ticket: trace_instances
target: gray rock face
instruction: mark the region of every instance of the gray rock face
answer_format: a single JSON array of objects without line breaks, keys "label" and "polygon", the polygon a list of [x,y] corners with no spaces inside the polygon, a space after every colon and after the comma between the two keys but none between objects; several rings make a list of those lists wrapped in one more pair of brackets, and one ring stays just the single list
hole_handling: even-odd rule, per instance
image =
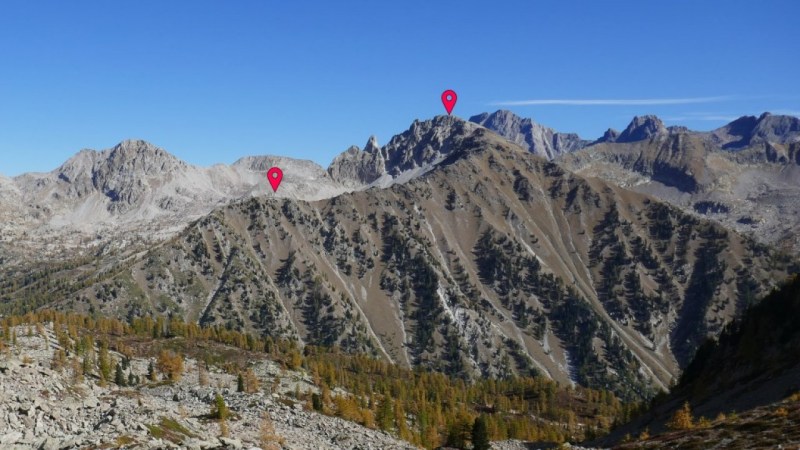
[{"label": "gray rock face", "polygon": [[606,131],[602,137],[598,139],[595,143],[614,142],[616,141],[620,133],[617,130],[610,128],[606,130]]},{"label": "gray rock face", "polygon": [[[109,150],[101,152],[83,151],[56,171],[60,180],[67,181],[70,185],[68,192],[80,198],[95,190],[100,192],[110,199],[110,210],[126,211],[134,206],[159,184],[172,178],[174,174],[186,170],[188,165],[160,148],[141,140],[126,140]],[[87,165],[91,160],[92,166]]]},{"label": "gray rock face", "polygon": [[629,189],[647,193],[669,202],[691,213],[712,217],[732,229],[752,235],[758,241],[796,252],[800,247],[798,235],[800,204],[797,199],[800,191],[800,119],[790,116],[781,116],[765,113],[760,116],[745,116],[710,132],[699,132],[680,127],[664,128],[660,120],[653,116],[636,117],[624,132],[615,139],[612,131],[586,149],[566,155],[559,160],[561,166],[578,173],[604,179]]},{"label": "gray rock face", "polygon": [[551,160],[559,156],[585,147],[589,142],[580,139],[579,135],[572,133],[560,133],[534,122],[528,118],[522,118],[507,110],[500,110],[493,113],[484,113],[471,117],[470,121],[481,125],[493,131],[533,153]]},{"label": "gray rock face", "polygon": [[452,116],[438,116],[432,120],[426,121],[415,121],[407,131],[393,137],[388,144],[380,150],[386,161],[386,172],[395,177],[404,172],[416,169],[425,168],[441,160],[457,148],[459,143],[474,133],[480,128],[474,124]]},{"label": "gray rock face", "polygon": [[796,117],[783,115],[775,115],[765,112],[760,117],[750,116],[744,116],[718,129],[711,132],[711,138],[713,142],[725,149],[736,150],[760,143],[770,143],[785,144],[800,142],[800,119]]},{"label": "gray rock face", "polygon": [[624,143],[641,141],[649,139],[656,136],[666,134],[667,130],[662,121],[657,117],[653,115],[648,115],[644,116],[635,116],[627,128],[615,139],[615,142]]},{"label": "gray rock face", "polygon": [[232,164],[231,168],[267,174],[266,173],[271,167],[278,167],[283,169],[285,177],[296,173],[301,173],[305,179],[326,178],[326,172],[322,167],[310,160],[301,160],[288,157],[269,155],[263,156],[249,156],[241,158]]},{"label": "gray rock face", "polygon": [[[219,205],[240,199],[263,195],[309,200],[329,198],[347,191],[346,187],[331,180],[323,168],[311,161],[274,156],[254,156],[243,158],[230,166],[221,164],[206,168],[188,164],[155,145],[139,140],[127,140],[106,151],[83,150],[49,173],[29,173],[12,178],[0,177],[0,244],[4,240],[14,241],[17,247],[29,246],[37,251],[29,254],[40,254],[42,249],[51,244],[54,252],[83,245],[98,236],[110,243],[122,235],[127,239],[164,238]],[[281,167],[285,175],[278,191],[274,193],[266,178],[266,171],[273,166]]]},{"label": "gray rock face", "polygon": [[333,160],[328,170],[331,178],[339,182],[368,184],[379,178],[384,173],[385,167],[385,162],[379,147],[375,136],[371,136],[363,151],[357,146],[352,146]]},{"label": "gray rock face", "polygon": [[328,170],[332,179],[340,183],[369,185],[375,183],[385,186],[394,182],[426,171],[445,158],[463,140],[479,129],[477,125],[452,116],[439,116],[429,121],[415,121],[407,131],[395,136],[382,148],[378,147],[375,137],[371,137],[364,149],[360,150],[357,146],[353,146],[335,158]]}]

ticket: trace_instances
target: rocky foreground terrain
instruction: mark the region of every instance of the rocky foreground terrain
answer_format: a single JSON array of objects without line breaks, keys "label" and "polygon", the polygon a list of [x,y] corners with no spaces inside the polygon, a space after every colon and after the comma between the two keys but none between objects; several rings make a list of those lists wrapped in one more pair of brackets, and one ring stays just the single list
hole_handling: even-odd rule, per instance
[{"label": "rocky foreground terrain", "polygon": [[[252,366],[256,375],[263,380],[271,380],[269,394],[263,391],[254,394],[238,393],[236,376],[211,368],[207,387],[197,385],[197,362],[188,358],[185,364],[185,377],[172,384],[158,383],[144,384],[135,388],[120,388],[111,383],[102,388],[91,376],[78,383],[72,381],[68,370],[59,371],[49,368],[53,353],[58,347],[49,327],[47,341],[35,331],[28,337],[26,327],[17,327],[17,346],[0,357],[0,449],[140,448],[156,449],[167,448],[209,449],[214,448],[245,449],[255,448],[288,449],[410,449],[414,447],[387,434],[336,418],[306,411],[302,403],[292,403],[289,394],[297,389],[304,391],[315,389],[306,375],[299,372],[283,371],[274,363],[265,361]],[[216,420],[207,418],[217,391],[222,394],[231,412],[231,418],[227,421],[228,437],[220,437],[220,426]],[[150,361],[135,357],[131,362],[132,372],[145,376]],[[266,422],[274,426],[274,435],[265,442],[261,435]],[[266,412],[270,420],[262,418]]]}]

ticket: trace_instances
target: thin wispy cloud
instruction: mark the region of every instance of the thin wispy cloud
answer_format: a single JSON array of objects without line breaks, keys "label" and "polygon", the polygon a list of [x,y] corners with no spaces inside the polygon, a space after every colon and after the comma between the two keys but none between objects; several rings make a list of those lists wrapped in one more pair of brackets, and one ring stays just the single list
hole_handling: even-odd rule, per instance
[{"label": "thin wispy cloud", "polygon": [[680,121],[717,121],[730,122],[735,120],[739,117],[732,115],[690,115],[685,116],[665,117],[664,120],[673,122]]},{"label": "thin wispy cloud", "polygon": [[733,99],[729,96],[718,96],[714,97],[667,98],[633,99],[540,99],[509,101],[501,101],[490,103],[494,106],[522,106],[545,105],[580,106],[642,106],[665,105],[678,105],[708,103],[721,102]]},{"label": "thin wispy cloud", "polygon": [[777,109],[773,111],[774,114],[787,115],[795,116],[796,117],[800,117],[800,111],[796,110]]}]

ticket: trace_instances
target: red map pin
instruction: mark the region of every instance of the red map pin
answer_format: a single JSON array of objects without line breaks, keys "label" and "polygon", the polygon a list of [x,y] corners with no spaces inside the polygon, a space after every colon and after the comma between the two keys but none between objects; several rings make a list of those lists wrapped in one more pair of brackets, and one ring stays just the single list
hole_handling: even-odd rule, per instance
[{"label": "red map pin", "polygon": [[281,169],[277,167],[273,167],[268,170],[267,175],[268,180],[273,189],[274,192],[276,192],[281,182],[283,177],[283,173]]},{"label": "red map pin", "polygon": [[447,89],[442,93],[441,98],[443,104],[449,116],[450,115],[457,101],[457,95],[455,91]]}]

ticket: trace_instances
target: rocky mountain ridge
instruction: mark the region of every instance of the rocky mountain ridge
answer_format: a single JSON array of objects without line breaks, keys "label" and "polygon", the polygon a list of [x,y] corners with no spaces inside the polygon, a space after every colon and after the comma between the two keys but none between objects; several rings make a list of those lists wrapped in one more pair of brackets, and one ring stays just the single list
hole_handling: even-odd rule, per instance
[{"label": "rocky mountain ridge", "polygon": [[[176,314],[186,319],[294,339],[302,344],[335,345],[352,352],[367,352],[405,366],[420,366],[466,377],[540,373],[562,382],[611,389],[625,398],[646,398],[669,385],[705,337],[716,333],[760,294],[782,279],[792,264],[757,242],[617,184],[584,175],[599,163],[621,165],[673,189],[692,193],[703,183],[720,182],[706,163],[716,150],[708,137],[662,126],[653,118],[636,119],[621,136],[650,136],[637,142],[601,142],[561,157],[555,164],[480,125],[452,117],[440,116],[413,125],[382,148],[371,138],[364,151],[352,147],[326,171],[312,163],[293,162],[304,175],[288,193],[331,193],[302,190],[311,181],[353,192],[313,201],[257,195],[252,186],[226,182],[245,179],[242,172],[264,184],[262,170],[276,160],[248,157],[229,167],[194,168],[143,142],[128,142],[103,153],[82,152],[54,173],[20,177],[29,192],[103,208],[72,210],[83,219],[88,213],[149,220],[154,231],[165,227],[145,214],[164,191],[174,195],[171,203],[156,202],[163,211],[172,204],[214,208],[202,195],[237,188],[238,199],[184,226],[186,215],[174,224],[170,240],[98,254],[7,270],[0,294],[5,312],[45,306],[122,316]],[[44,207],[37,218],[63,217]],[[749,150],[731,154],[738,159],[747,155]]]},{"label": "rocky mountain ridge", "polygon": [[[43,256],[56,254],[65,249],[101,247],[116,240],[121,248],[136,240],[153,243],[173,235],[191,221],[208,213],[214,208],[238,199],[256,196],[309,199],[327,198],[345,192],[347,188],[331,180],[323,169],[313,162],[273,156],[245,157],[230,166],[220,164],[207,168],[190,165],[160,148],[141,140],[127,140],[105,151],[83,150],[49,173],[30,173],[11,178],[0,178],[0,214],[5,219],[0,231],[0,243],[7,242],[6,250],[35,250]],[[266,179],[266,170],[275,164],[284,168],[285,176],[280,189],[274,193]]]},{"label": "rocky mountain ridge", "polygon": [[[447,116],[413,124],[409,130],[394,137],[382,148],[373,135],[363,150],[355,146],[336,157],[326,170],[314,163],[282,157],[244,157],[229,167],[220,164],[207,168],[195,167],[144,141],[130,140],[104,151],[83,150],[52,172],[24,174],[13,178],[0,176],[0,242],[15,243],[0,249],[0,258],[19,247],[36,251],[27,253],[53,256],[64,249],[93,248],[98,251],[116,241],[129,245],[136,241],[155,242],[173,235],[189,222],[226,203],[243,198],[264,195],[311,200],[321,199],[371,186],[384,187],[420,176],[444,160],[459,141],[482,125],[535,154],[560,161],[568,169],[604,178],[619,185],[651,194],[693,213],[713,211],[710,217],[741,232],[751,232],[759,241],[791,248],[800,245],[792,240],[794,221],[776,221],[773,217],[793,215],[798,206],[791,200],[797,189],[792,172],[800,161],[800,120],[787,116],[743,117],[713,132],[702,133],[665,125],[655,116],[635,117],[622,133],[611,130],[594,142],[582,140],[577,135],[560,133],[504,110],[472,117],[470,122]],[[277,194],[271,191],[262,173],[274,164],[285,168],[285,181]]]},{"label": "rocky mountain ridge", "polygon": [[[467,377],[538,373],[560,381],[610,389],[625,398],[644,398],[667,386],[706,335],[714,335],[751,300],[741,292],[745,285],[752,296],[770,288],[786,272],[786,264],[775,259],[770,250],[712,223],[696,219],[649,197],[598,180],[577,176],[481,127],[446,119],[454,136],[445,136],[432,129],[436,120],[415,125],[404,139],[426,141],[401,158],[412,171],[431,158],[440,162],[422,176],[382,189],[369,189],[314,202],[258,197],[230,204],[195,222],[172,239],[131,259],[110,258],[98,264],[70,266],[46,272],[49,279],[69,278],[42,286],[33,271],[10,279],[0,294],[6,308],[40,305],[123,316],[176,314],[190,321],[231,327],[322,346],[334,345],[351,352],[367,352],[404,366],[418,366]],[[449,150],[444,157],[432,151],[432,143]]]},{"label": "rocky mountain ridge", "polygon": [[583,175],[601,178],[623,187],[652,195],[679,207],[685,211],[718,221],[727,227],[752,236],[761,242],[795,252],[800,248],[798,233],[800,227],[800,144],[800,119],[789,116],[774,116],[766,113],[758,118],[744,117],[711,132],[696,132],[674,127],[666,128],[656,117],[635,118],[624,132],[617,136],[610,135],[586,148],[563,156],[557,161],[565,168]]},{"label": "rocky mountain ridge", "polygon": [[719,145],[726,149],[736,149],[745,148],[757,143],[766,143],[789,144],[800,141],[800,119],[792,116],[774,115],[766,112],[757,118],[753,116],[744,116],[710,133],[712,139]]},{"label": "rocky mountain ridge", "polygon": [[376,137],[372,136],[363,150],[353,146],[335,158],[327,170],[333,179],[340,182],[364,186],[386,187],[396,183],[402,183],[427,172],[445,159],[460,146],[461,142],[481,127],[453,116],[438,116],[431,120],[425,121],[415,120],[408,130],[391,138],[385,146],[379,148]]},{"label": "rocky mountain ridge", "polygon": [[468,120],[483,126],[528,150],[532,153],[552,160],[566,153],[578,150],[588,145],[591,142],[580,139],[578,135],[573,133],[559,133],[552,129],[539,124],[527,118],[521,118],[508,110],[500,110],[493,113],[484,113],[472,117]]}]

